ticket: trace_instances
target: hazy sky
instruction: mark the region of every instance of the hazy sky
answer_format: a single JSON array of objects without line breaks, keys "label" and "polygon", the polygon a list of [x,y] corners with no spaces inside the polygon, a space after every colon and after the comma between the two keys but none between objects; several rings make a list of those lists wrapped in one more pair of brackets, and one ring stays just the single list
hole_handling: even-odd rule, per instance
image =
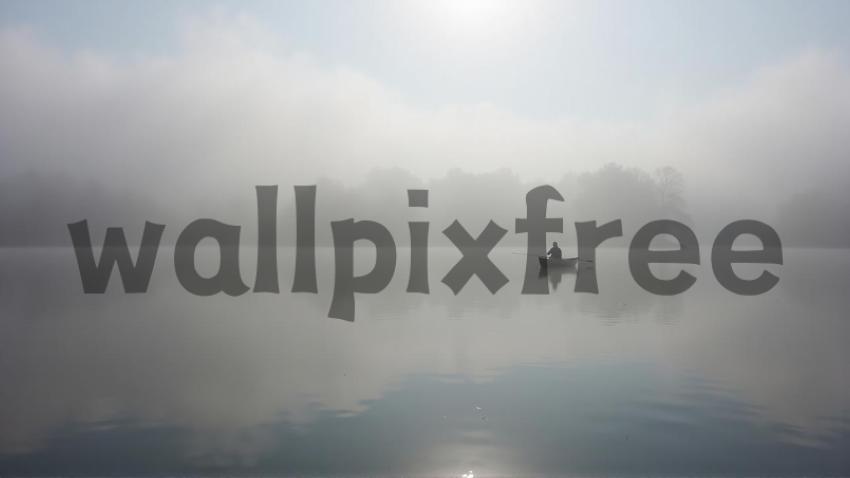
[{"label": "hazy sky", "polygon": [[850,139],[845,131],[850,118],[850,2],[585,2],[439,0],[427,2],[102,2],[0,2],[0,145],[4,171],[33,170],[109,181],[113,186],[172,191],[187,181],[202,196],[212,185],[313,182],[318,176],[353,182],[374,168],[401,167],[422,178],[440,177],[453,167],[476,173],[509,168],[528,181],[549,181],[566,173],[596,170],[609,161],[650,171],[669,164],[684,172],[688,192],[714,204],[719,192],[735,191],[734,201],[754,206],[779,204],[793,194],[814,189],[843,191],[850,182]]},{"label": "hazy sky", "polygon": [[216,10],[221,15],[250,15],[286,50],[306,54],[322,65],[356,68],[417,104],[434,105],[488,103],[511,112],[532,117],[641,118],[686,100],[708,97],[743,80],[755,69],[778,63],[809,49],[829,50],[848,60],[850,37],[846,32],[850,11],[847,1],[799,1],[627,2],[439,0],[426,2],[266,1],[228,2],[156,1],[118,2],[4,1],[0,6],[0,20],[5,27],[27,25],[48,42],[69,50],[95,50],[123,60],[178,50],[186,23]]}]

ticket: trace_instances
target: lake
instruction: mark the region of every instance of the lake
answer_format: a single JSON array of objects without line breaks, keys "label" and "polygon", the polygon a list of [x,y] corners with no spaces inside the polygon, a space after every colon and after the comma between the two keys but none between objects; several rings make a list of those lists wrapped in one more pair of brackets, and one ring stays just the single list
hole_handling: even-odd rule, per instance
[{"label": "lake", "polygon": [[[549,271],[550,295],[520,295],[525,258],[512,249],[496,249],[489,255],[511,281],[493,295],[474,277],[457,296],[439,280],[461,256],[454,248],[430,250],[430,294],[406,293],[408,251],[400,248],[394,281],[381,294],[358,294],[355,322],[327,318],[333,284],[333,250],[319,250],[319,294],[289,293],[295,251],[279,248],[281,294],[199,297],[185,291],[174,276],[171,250],[161,249],[147,294],[124,294],[115,271],[106,295],[84,294],[71,248],[0,249],[0,475],[314,475],[503,476],[690,475],[850,475],[850,250],[784,249],[784,265],[766,267],[780,277],[779,285],[764,295],[744,297],[721,288],[711,270],[708,247],[703,246],[702,265],[685,267],[698,278],[693,288],[677,296],[656,296],[640,288],[630,276],[625,249],[599,249],[597,258],[599,295],[574,293],[575,271]],[[245,248],[242,277],[252,285],[255,251]],[[370,252],[364,249],[356,262],[359,274],[368,269]],[[766,266],[741,266],[741,275],[753,277]],[[675,276],[676,266],[659,267],[659,276]],[[201,269],[215,271],[214,259]]]}]

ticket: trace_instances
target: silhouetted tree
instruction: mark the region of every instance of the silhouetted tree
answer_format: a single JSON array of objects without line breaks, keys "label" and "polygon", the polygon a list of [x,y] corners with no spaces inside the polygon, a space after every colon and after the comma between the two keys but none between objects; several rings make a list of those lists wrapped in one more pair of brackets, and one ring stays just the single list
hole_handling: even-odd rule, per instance
[{"label": "silhouetted tree", "polygon": [[659,201],[659,208],[661,213],[667,218],[674,219],[687,223],[691,222],[690,216],[686,213],[686,203],[683,196],[684,190],[684,179],[682,174],[676,169],[670,166],[665,166],[655,171],[655,178]]}]

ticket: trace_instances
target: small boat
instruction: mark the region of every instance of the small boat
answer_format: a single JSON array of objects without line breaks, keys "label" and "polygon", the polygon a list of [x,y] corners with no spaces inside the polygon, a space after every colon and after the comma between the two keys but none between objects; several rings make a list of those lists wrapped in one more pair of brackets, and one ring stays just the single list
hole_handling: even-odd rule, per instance
[{"label": "small boat", "polygon": [[560,268],[558,269],[574,268],[578,261],[578,257],[570,258],[548,258],[544,256],[539,256],[538,259],[541,270],[546,270],[550,268]]}]

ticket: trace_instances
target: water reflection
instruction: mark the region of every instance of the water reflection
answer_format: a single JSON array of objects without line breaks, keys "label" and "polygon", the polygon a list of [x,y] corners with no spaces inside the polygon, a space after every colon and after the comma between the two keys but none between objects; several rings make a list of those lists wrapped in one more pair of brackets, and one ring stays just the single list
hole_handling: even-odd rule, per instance
[{"label": "water reflection", "polygon": [[[553,267],[551,268],[542,268],[540,269],[537,277],[538,281],[547,282],[550,284],[550,292],[556,292],[565,275],[573,275],[577,272],[575,267]],[[581,268],[581,265],[576,266]]]},{"label": "water reflection", "polygon": [[[81,295],[72,253],[63,249],[3,250],[0,279],[0,472],[79,474],[243,472],[318,474],[369,473],[449,474],[472,470],[479,476],[502,474],[847,474],[850,443],[850,382],[845,372],[850,325],[846,322],[847,297],[838,291],[850,275],[850,255],[843,251],[787,251],[779,288],[764,296],[744,298],[728,294],[714,282],[709,268],[692,267],[698,283],[682,296],[660,297],[645,293],[630,279],[622,250],[601,251],[597,262],[600,295],[573,294],[574,271],[545,276],[553,293],[547,296],[520,296],[522,257],[494,250],[493,259],[512,281],[495,296],[473,279],[457,297],[437,281],[458,257],[451,249],[432,252],[432,294],[406,294],[403,251],[394,281],[384,294],[359,297],[356,323],[327,319],[332,263],[320,264],[320,294],[247,294],[241,297],[193,297],[178,287],[164,251],[147,295],[125,295],[112,286],[106,296]],[[282,289],[286,291],[289,254],[281,252]],[[819,282],[831,292],[821,297]]]}]

